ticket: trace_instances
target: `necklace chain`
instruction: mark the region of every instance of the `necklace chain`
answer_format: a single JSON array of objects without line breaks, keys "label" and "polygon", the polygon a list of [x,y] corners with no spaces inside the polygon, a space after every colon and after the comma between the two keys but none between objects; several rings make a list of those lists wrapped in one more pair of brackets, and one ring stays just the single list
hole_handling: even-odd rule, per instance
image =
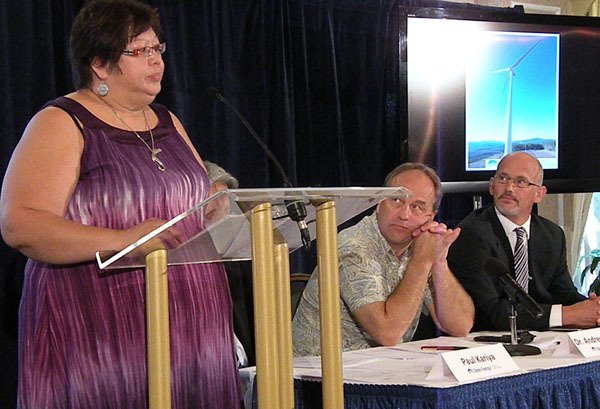
[{"label": "necklace chain", "polygon": [[101,101],[109,107],[109,108],[114,114],[130,131],[134,133],[137,138],[147,147],[150,152],[150,156],[152,161],[156,164],[159,170],[164,172],[166,168],[163,163],[158,157],[157,155],[163,151],[159,148],[155,148],[155,144],[152,130],[149,124],[146,116],[146,112],[145,107],[142,111],[143,117],[147,128],[149,132],[151,141],[151,146],[134,130],[127,124],[113,107],[112,105],[99,96],[98,97]]}]

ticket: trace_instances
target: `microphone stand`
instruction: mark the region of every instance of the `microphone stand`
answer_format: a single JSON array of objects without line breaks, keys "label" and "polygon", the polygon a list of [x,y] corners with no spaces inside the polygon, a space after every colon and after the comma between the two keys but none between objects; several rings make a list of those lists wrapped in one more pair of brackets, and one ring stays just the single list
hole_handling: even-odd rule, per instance
[{"label": "microphone stand", "polygon": [[520,356],[537,355],[541,354],[541,350],[537,347],[529,345],[519,344],[517,334],[517,312],[515,307],[517,303],[509,294],[509,300],[510,304],[509,315],[511,338],[511,343],[502,345],[506,349],[510,356]]},{"label": "microphone stand", "polygon": [[[229,102],[214,86],[207,89],[208,94],[222,103],[232,111],[252,136],[256,140],[272,162],[276,167],[283,180],[285,188],[289,188],[293,187],[280,163],[268,147],[258,135],[254,129],[236,107]],[[283,201],[288,213],[288,217],[293,221],[297,223],[299,230],[302,243],[305,250],[309,251],[311,247],[311,239],[306,220],[307,213],[305,203],[300,199],[291,199]]]}]

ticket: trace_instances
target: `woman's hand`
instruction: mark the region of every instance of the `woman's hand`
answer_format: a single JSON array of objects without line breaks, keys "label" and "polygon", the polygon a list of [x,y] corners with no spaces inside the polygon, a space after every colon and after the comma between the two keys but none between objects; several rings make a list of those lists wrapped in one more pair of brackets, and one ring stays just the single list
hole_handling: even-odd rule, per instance
[{"label": "woman's hand", "polygon": [[[156,250],[163,249],[171,249],[176,247],[181,244],[184,240],[182,233],[175,227],[171,227],[141,245],[135,252],[142,252],[144,255]],[[150,218],[131,228],[119,231],[119,240],[121,249],[122,249],[133,243],[166,223],[165,220]]]}]

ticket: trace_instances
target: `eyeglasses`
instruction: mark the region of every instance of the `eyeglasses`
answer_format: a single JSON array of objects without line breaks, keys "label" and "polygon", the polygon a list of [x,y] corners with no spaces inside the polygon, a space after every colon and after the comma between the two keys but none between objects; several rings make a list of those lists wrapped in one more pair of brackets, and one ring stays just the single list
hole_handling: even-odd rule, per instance
[{"label": "eyeglasses", "polygon": [[131,50],[124,50],[121,52],[123,55],[132,56],[136,57],[142,55],[149,57],[153,55],[155,51],[159,54],[163,54],[166,50],[166,43],[160,43],[153,46],[147,46]]},{"label": "eyeglasses", "polygon": [[[430,215],[427,211],[426,204],[418,202],[413,202],[408,204],[410,213],[415,216],[419,216]],[[396,209],[400,209],[407,205],[406,200],[402,198],[389,198],[388,201],[391,205],[392,208]]]},{"label": "eyeglasses", "polygon": [[541,185],[530,182],[528,179],[521,177],[511,178],[504,174],[500,174],[493,177],[492,179],[496,182],[502,184],[507,184],[512,181],[513,185],[519,188],[527,188],[530,186],[541,187]]}]

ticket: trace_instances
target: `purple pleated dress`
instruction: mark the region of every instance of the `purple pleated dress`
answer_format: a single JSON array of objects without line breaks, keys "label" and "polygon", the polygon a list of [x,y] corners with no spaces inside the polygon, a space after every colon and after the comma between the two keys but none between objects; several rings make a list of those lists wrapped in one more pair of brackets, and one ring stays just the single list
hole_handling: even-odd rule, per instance
[{"label": "purple pleated dress", "polygon": [[[65,266],[48,265],[30,260],[27,265],[20,311],[18,407],[22,409],[146,409],[147,400],[144,273],[140,269],[101,271],[94,262]],[[157,104],[151,106],[160,120],[153,132],[156,147],[163,150],[159,155],[167,170],[161,172],[151,160],[149,150],[133,133],[113,127],[99,120],[76,101],[62,97],[50,103],[71,113],[83,124],[85,145],[81,159],[80,178],[69,202],[66,218],[88,225],[119,229],[131,227],[148,218],[169,219],[198,203],[208,195],[209,182],[206,174],[176,130],[167,109]],[[232,337],[231,300],[223,267],[217,264],[170,266],[168,272],[171,360],[171,396],[173,409],[203,408],[240,409],[240,395]],[[196,228],[179,223],[178,227],[188,236]],[[149,132],[138,132],[150,144]]]}]

